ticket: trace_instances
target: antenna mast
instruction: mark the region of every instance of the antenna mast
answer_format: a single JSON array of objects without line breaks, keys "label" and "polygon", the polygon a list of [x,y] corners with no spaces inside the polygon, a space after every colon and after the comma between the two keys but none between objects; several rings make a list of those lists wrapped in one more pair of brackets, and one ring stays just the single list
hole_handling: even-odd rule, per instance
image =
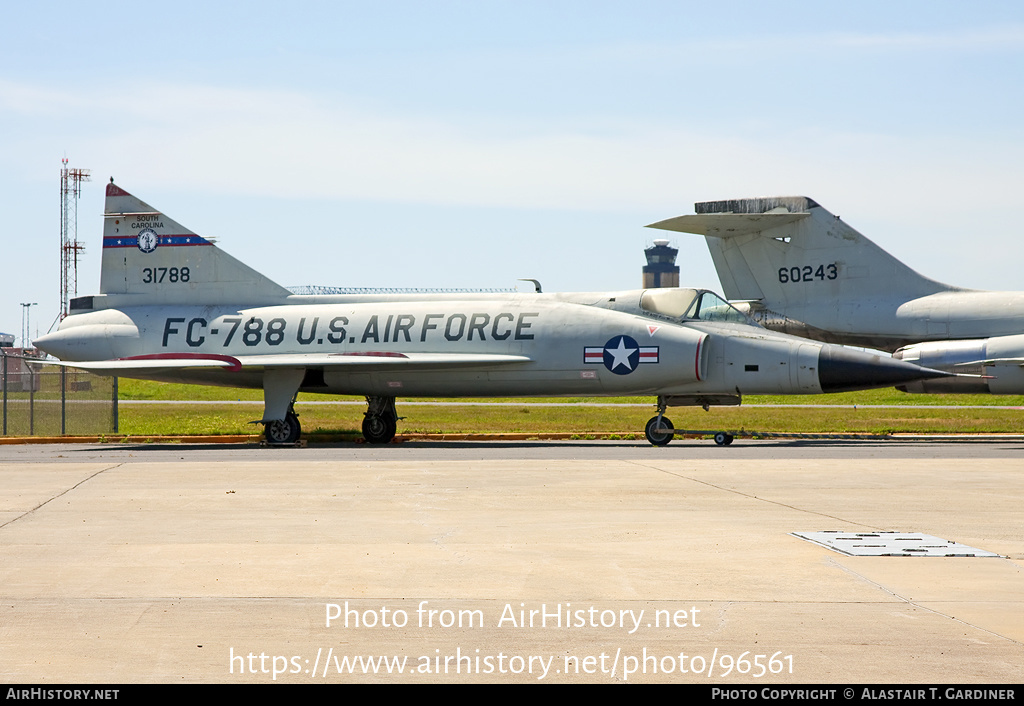
[{"label": "antenna mast", "polygon": [[61,298],[59,320],[68,316],[70,299],[77,295],[77,273],[79,253],[84,252],[84,246],[77,241],[77,208],[82,182],[90,180],[90,169],[68,168],[68,160],[65,156],[62,160],[61,181]]}]

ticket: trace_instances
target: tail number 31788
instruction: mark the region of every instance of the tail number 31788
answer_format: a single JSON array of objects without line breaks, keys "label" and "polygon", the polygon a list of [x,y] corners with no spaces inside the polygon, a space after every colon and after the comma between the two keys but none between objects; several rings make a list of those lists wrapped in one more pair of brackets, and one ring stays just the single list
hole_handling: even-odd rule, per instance
[{"label": "tail number 31788", "polygon": [[179,268],[175,267],[160,267],[156,268],[143,268],[142,283],[157,283],[170,282],[168,283],[188,282],[190,277],[190,272],[188,267],[183,267]]}]

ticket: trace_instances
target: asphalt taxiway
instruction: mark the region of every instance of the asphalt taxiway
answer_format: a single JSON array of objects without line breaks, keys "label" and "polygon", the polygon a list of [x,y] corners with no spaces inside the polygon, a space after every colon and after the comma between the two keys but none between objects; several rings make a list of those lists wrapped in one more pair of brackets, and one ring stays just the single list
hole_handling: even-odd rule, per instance
[{"label": "asphalt taxiway", "polygon": [[[0,446],[0,679],[9,682],[286,682],[689,682],[755,685],[785,683],[1017,683],[1024,679],[1024,443],[738,442],[729,447],[681,439],[662,449],[638,442],[417,442],[380,447],[346,444],[275,450],[248,445],[86,445]],[[847,533],[920,532],[995,553],[997,557],[861,557],[843,555],[790,534],[831,530]]]}]

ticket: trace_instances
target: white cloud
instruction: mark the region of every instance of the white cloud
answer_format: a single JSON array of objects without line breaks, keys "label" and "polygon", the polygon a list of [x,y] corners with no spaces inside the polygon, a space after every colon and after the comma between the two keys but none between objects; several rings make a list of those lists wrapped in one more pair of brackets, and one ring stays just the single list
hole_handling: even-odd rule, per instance
[{"label": "white cloud", "polygon": [[[82,133],[73,137],[77,150],[101,156],[109,170],[124,181],[141,172],[152,182],[178,186],[192,185],[223,192],[281,196],[601,210],[660,207],[692,198],[792,190],[850,192],[887,190],[933,192],[938,181],[981,193],[1007,193],[1019,175],[1020,146],[983,135],[946,143],[938,151],[932,142],[906,134],[884,135],[807,131],[795,125],[788,133],[754,125],[741,134],[724,133],[691,117],[687,120],[625,121],[595,125],[518,125],[497,120],[449,120],[437,115],[398,115],[291,92],[227,90],[206,86],[167,85],[126,92],[50,92],[4,84],[0,89],[4,102],[35,114],[76,110]],[[989,155],[984,173],[967,175],[978,153]]]},{"label": "white cloud", "polygon": [[[699,116],[586,124],[524,124],[498,119],[449,119],[436,115],[399,115],[345,101],[280,90],[246,90],[179,84],[120,90],[86,88],[59,91],[7,82],[0,84],[0,104],[38,119],[56,120],[72,111],[76,117],[68,127],[77,152],[100,157],[106,169],[128,183],[141,173],[151,182],[232,194],[472,205],[600,210],[651,209],[657,215],[668,206],[684,206],[695,200],[799,192],[821,199],[825,193],[858,202],[879,202],[878,194],[900,195],[905,200],[948,202],[953,193],[975,202],[987,198],[1011,199],[1020,180],[1022,143],[986,133],[944,140],[938,150],[933,136],[919,138],[911,133],[873,134],[793,127],[785,132],[759,124],[729,134],[699,123]],[[28,152],[39,148],[37,141],[11,148]]]},{"label": "white cloud", "polygon": [[[133,90],[87,88],[58,91],[6,82],[0,85],[0,105],[32,115],[32,120],[53,119],[74,110],[75,151],[103,158],[103,168],[128,185],[144,177],[149,184],[238,195],[530,208],[643,211],[653,220],[688,211],[695,200],[800,192],[836,209],[860,212],[870,218],[906,219],[905,203],[942,205],[915,218],[939,225],[976,214],[979,202],[1014,203],[1024,161],[1024,146],[1019,140],[983,133],[947,139],[937,148],[934,137],[902,132],[875,134],[753,124],[729,133],[694,116],[545,125],[531,118],[529,124],[510,120],[393,113],[345,100],[277,90],[245,90],[182,84],[153,85]],[[39,148],[34,144],[16,148],[28,151]]]}]

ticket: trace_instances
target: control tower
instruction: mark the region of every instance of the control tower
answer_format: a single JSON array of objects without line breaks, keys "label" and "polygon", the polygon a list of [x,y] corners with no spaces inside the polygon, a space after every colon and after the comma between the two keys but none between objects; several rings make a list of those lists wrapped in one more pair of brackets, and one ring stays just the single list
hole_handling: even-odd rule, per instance
[{"label": "control tower", "polygon": [[675,265],[675,260],[678,253],[678,249],[670,247],[668,239],[657,239],[653,241],[653,246],[645,249],[645,254],[648,264],[643,267],[643,288],[647,289],[652,288],[679,287],[679,267]]}]

